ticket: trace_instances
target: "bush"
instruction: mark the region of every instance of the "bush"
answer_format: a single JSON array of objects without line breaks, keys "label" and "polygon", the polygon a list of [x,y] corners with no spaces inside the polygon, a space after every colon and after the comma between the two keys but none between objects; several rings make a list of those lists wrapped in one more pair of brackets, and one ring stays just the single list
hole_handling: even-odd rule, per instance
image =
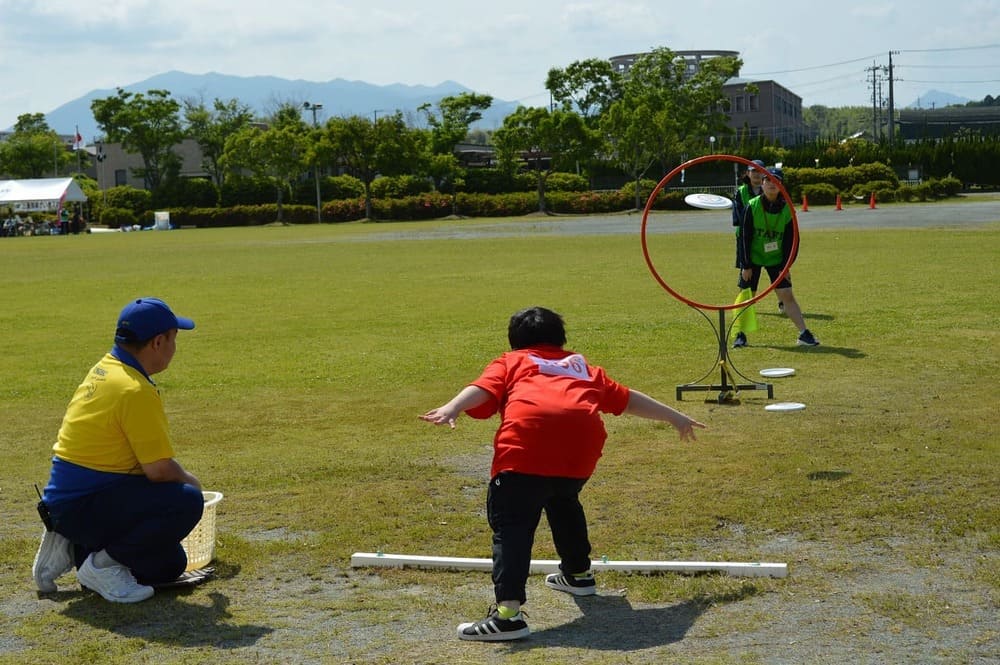
[{"label": "bush", "polygon": [[[659,182],[651,179],[641,179],[638,184],[640,208],[645,205],[651,192]],[[628,208],[630,209],[634,206],[637,183],[633,180],[624,185],[620,190],[621,195],[629,202]],[[658,197],[665,196],[662,189]]]},{"label": "bush", "polygon": [[371,184],[371,193],[373,198],[400,198],[432,192],[433,184],[429,179],[410,175],[402,175],[400,176],[388,176],[376,178]]},{"label": "bush", "polygon": [[467,193],[500,194],[514,192],[525,192],[537,190],[536,180],[533,175],[521,173],[517,174],[510,174],[495,168],[486,168],[484,169],[468,169],[465,176],[465,189]]},{"label": "bush", "polygon": [[963,190],[963,184],[961,180],[953,176],[950,175],[941,180],[943,191],[945,196],[956,196]]},{"label": "bush", "polygon": [[[171,224],[178,226],[195,226],[199,228],[212,228],[263,225],[277,222],[277,205],[272,203],[254,206],[235,206],[224,208],[186,208],[171,211]],[[317,223],[315,206],[284,204],[282,208],[282,222],[287,223],[302,224]]]},{"label": "bush", "polygon": [[324,221],[337,222],[344,222],[364,219],[366,213],[364,199],[360,194],[357,198],[349,199],[339,199],[327,202],[322,205],[322,216]]},{"label": "bush", "polygon": [[902,202],[908,202],[912,201],[917,197],[917,193],[914,187],[907,184],[902,184],[896,191],[896,200]]},{"label": "bush", "polygon": [[321,193],[324,201],[331,200],[353,199],[362,197],[364,194],[364,186],[362,181],[355,177],[348,175],[340,175],[342,176],[328,177],[321,179]]},{"label": "bush", "polygon": [[884,197],[880,196],[880,192],[890,192],[894,193],[898,186],[898,182],[884,181],[871,181],[854,185],[850,190],[851,196],[857,198],[868,200],[872,192],[876,193],[877,200],[886,200]]},{"label": "bush", "polygon": [[203,178],[174,178],[162,184],[152,195],[152,207],[159,209],[163,208],[186,207],[213,207],[219,204],[219,190],[210,180]]},{"label": "bush", "polygon": [[583,192],[589,190],[589,184],[587,179],[582,176],[576,174],[560,172],[554,172],[548,177],[546,185],[546,191],[557,192]]},{"label": "bush", "polygon": [[104,197],[106,208],[115,208],[129,210],[136,219],[152,207],[152,196],[149,191],[132,187],[127,185],[123,185],[110,188],[105,192]]},{"label": "bush", "polygon": [[833,185],[823,182],[819,183],[801,185],[802,193],[806,198],[809,203],[821,205],[835,204],[838,191]]},{"label": "bush", "polygon": [[138,223],[138,218],[136,214],[128,209],[108,206],[103,209],[100,215],[100,224],[104,225],[110,228],[132,227]]},{"label": "bush", "polygon": [[[243,176],[231,176],[223,183],[220,193],[220,205],[224,207],[262,205],[277,202],[277,192],[273,179]],[[291,201],[292,191],[286,187],[283,195],[284,201]]]}]

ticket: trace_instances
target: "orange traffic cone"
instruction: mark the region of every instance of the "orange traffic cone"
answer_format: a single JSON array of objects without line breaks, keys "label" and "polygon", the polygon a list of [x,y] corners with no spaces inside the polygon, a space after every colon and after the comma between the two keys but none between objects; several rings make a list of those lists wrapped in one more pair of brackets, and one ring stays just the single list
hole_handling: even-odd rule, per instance
[{"label": "orange traffic cone", "polygon": [[805,194],[803,194],[802,201],[802,212],[808,212],[808,203],[807,198]]},{"label": "orange traffic cone", "polygon": [[876,201],[875,194],[873,191],[870,197],[869,206],[870,209],[875,209],[876,207]]},{"label": "orange traffic cone", "polygon": [[835,210],[839,211],[843,210],[842,206],[841,195],[838,193],[836,197],[836,205]]}]

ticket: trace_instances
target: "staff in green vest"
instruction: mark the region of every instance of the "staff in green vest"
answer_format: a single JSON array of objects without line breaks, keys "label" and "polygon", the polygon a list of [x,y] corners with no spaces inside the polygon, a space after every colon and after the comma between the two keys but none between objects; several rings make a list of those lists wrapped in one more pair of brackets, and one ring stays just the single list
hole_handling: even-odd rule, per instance
[{"label": "staff in green vest", "polygon": [[[776,180],[781,180],[783,175],[780,168],[769,168],[762,184],[762,194],[750,200],[744,213],[738,232],[737,255],[737,267],[741,270],[738,286],[740,290],[749,288],[756,293],[762,268],[766,270],[772,284],[787,264],[794,261],[796,257],[791,252],[794,238],[791,211],[780,193]],[[787,315],[799,329],[797,344],[804,346],[818,346],[819,342],[805,324],[802,313],[793,293],[790,273],[776,286],[775,291]],[[737,348],[747,346],[746,335],[741,332],[737,336],[733,346]]]}]

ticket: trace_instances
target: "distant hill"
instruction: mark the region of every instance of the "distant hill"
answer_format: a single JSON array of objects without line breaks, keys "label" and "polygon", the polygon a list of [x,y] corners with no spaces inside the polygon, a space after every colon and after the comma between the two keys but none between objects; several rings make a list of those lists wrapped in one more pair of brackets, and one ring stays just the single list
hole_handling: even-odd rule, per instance
[{"label": "distant hill", "polygon": [[[133,84],[122,86],[125,91],[145,93],[152,89],[168,90],[178,102],[191,98],[204,101],[209,107],[216,98],[223,100],[237,99],[262,116],[267,115],[283,103],[301,104],[306,101],[324,106],[317,116],[320,121],[332,117],[358,115],[369,117],[392,113],[399,110],[415,124],[423,118],[416,117],[416,108],[427,102],[434,104],[442,98],[473,91],[456,82],[446,81],[432,87],[396,84],[381,86],[338,78],[327,82],[291,80],[268,76],[241,77],[214,73],[199,75],[176,71],[170,71]],[[102,89],[92,91],[55,109],[46,115],[47,124],[58,133],[72,135],[77,126],[88,143],[99,132],[90,108],[92,100],[115,96],[116,89]],[[517,108],[517,102],[494,99],[493,105],[483,115],[483,119],[474,126],[484,129],[493,129],[501,125],[504,118]],[[311,114],[303,115],[311,121]]]},{"label": "distant hill", "polygon": [[926,109],[941,108],[952,105],[963,105],[972,100],[945,92],[934,90],[929,90],[905,107],[912,109]]}]

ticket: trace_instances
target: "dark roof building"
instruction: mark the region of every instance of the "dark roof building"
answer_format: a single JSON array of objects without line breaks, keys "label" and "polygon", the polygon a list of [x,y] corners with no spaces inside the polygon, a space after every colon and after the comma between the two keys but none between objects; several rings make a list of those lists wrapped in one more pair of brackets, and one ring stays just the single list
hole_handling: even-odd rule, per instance
[{"label": "dark roof building", "polygon": [[913,140],[943,138],[953,135],[960,130],[988,135],[1000,135],[1000,106],[983,106],[981,107],[947,107],[939,109],[902,109],[896,122],[900,137],[904,140]]}]

